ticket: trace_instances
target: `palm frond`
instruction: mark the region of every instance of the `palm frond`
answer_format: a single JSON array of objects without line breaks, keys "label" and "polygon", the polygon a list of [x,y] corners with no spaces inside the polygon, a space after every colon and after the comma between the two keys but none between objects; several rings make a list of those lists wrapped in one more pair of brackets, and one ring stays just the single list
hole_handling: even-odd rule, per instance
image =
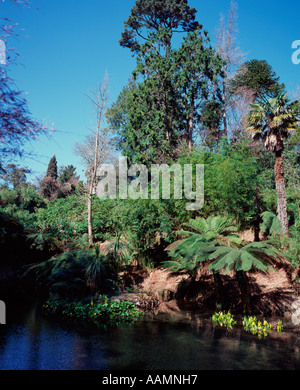
[{"label": "palm frond", "polygon": [[281,136],[287,138],[291,132],[294,132],[299,124],[300,118],[300,103],[298,100],[291,102],[286,94],[281,93],[277,97],[266,100],[261,99],[256,103],[250,105],[251,109],[249,112],[247,120],[248,122],[248,131],[254,132],[257,134],[266,134],[266,132],[272,129],[275,135]]}]

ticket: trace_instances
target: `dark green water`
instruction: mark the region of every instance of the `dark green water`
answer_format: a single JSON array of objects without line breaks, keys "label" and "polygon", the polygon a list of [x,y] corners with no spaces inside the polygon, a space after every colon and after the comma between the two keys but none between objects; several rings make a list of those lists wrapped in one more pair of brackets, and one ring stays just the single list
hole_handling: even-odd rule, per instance
[{"label": "dark green water", "polygon": [[215,329],[203,314],[192,311],[186,311],[175,314],[161,314],[127,327],[102,330],[94,330],[62,324],[41,316],[37,304],[29,308],[7,305],[7,325],[0,325],[0,370],[110,370],[114,369],[137,370],[253,370],[280,370],[289,369],[294,370],[300,368],[300,334],[290,334],[286,331],[282,335],[260,340],[239,330],[229,333],[222,329]]}]

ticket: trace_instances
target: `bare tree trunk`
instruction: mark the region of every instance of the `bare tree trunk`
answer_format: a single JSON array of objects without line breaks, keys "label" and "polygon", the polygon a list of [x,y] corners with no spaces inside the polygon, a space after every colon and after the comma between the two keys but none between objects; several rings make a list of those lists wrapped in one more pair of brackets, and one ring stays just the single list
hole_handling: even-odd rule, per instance
[{"label": "bare tree trunk", "polygon": [[93,165],[91,170],[91,174],[89,190],[88,197],[88,228],[89,244],[93,246],[94,240],[93,232],[92,211],[92,204],[94,189],[96,182],[97,172],[99,161],[98,155],[99,151],[99,135],[101,123],[101,118],[99,114],[98,113],[97,124],[97,128],[95,140],[94,159]]},{"label": "bare tree trunk", "polygon": [[193,146],[193,134],[194,116],[194,99],[192,99],[190,110],[189,124],[188,137],[188,145],[189,151],[191,151]]},{"label": "bare tree trunk", "polygon": [[287,208],[286,193],[284,177],[283,161],[282,154],[281,150],[276,153],[275,176],[276,187],[277,197],[277,212],[281,225],[282,234],[288,235],[288,223]]},{"label": "bare tree trunk", "polygon": [[256,213],[254,223],[254,240],[255,242],[259,242],[260,240],[260,225],[262,221],[261,220],[261,214],[262,210],[261,207],[261,203],[260,188],[261,187],[257,186],[256,191],[255,201],[256,209]]},{"label": "bare tree trunk", "polygon": [[88,230],[89,244],[93,245],[94,241],[93,230],[93,216],[92,214],[93,198],[97,184],[97,176],[98,168],[109,158],[108,153],[111,151],[109,147],[109,141],[102,126],[104,119],[108,98],[108,78],[106,74],[102,85],[94,92],[93,97],[88,96],[95,108],[96,114],[96,122],[95,129],[87,139],[85,144],[77,144],[75,151],[83,160],[88,169],[87,171],[88,181],[87,207],[88,219]]},{"label": "bare tree trunk", "polygon": [[89,245],[93,245],[94,241],[93,231],[92,214],[92,197],[91,190],[88,195],[88,229]]},{"label": "bare tree trunk", "polygon": [[223,68],[224,77],[222,87],[222,116],[224,135],[228,140],[228,133],[230,122],[230,98],[228,92],[227,82],[233,72],[233,68],[239,65],[241,61],[242,55],[238,46],[237,41],[237,9],[238,7],[236,2],[232,0],[230,13],[228,17],[228,22],[226,27],[225,20],[223,16],[221,16],[219,30],[218,35],[217,52],[226,63]]},{"label": "bare tree trunk", "polygon": [[190,119],[189,130],[189,136],[188,145],[190,152],[193,146],[193,119]]},{"label": "bare tree trunk", "polygon": [[242,305],[244,314],[251,313],[253,310],[253,306],[251,294],[251,291],[247,274],[243,271],[237,271],[236,274],[238,282],[239,288],[240,288]]},{"label": "bare tree trunk", "polygon": [[[224,77],[223,84],[222,100],[223,112],[222,116],[223,118],[224,135],[228,140],[228,136],[227,119],[227,108],[226,91],[226,81]],[[225,67],[225,75],[227,71],[226,70],[227,67]]]},{"label": "bare tree trunk", "polygon": [[215,288],[216,290],[216,306],[217,308],[221,307],[223,309],[225,304],[224,291],[224,289],[222,279],[219,272],[213,272]]},{"label": "bare tree trunk", "polygon": [[93,232],[92,213],[92,203],[93,197],[94,187],[96,183],[97,172],[99,161],[99,156],[98,158],[99,150],[99,135],[101,123],[101,115],[100,111],[101,109],[98,105],[97,108],[97,128],[96,132],[95,139],[94,158],[93,165],[91,168],[91,173],[89,189],[88,198],[88,228],[89,244],[93,246],[94,240]]}]

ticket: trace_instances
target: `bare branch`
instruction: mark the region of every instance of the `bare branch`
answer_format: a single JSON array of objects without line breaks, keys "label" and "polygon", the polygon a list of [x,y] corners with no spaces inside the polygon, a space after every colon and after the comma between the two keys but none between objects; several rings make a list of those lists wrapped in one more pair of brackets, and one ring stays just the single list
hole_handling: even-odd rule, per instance
[{"label": "bare branch", "polygon": [[88,181],[88,232],[90,245],[92,245],[94,240],[93,233],[92,208],[92,199],[96,189],[99,179],[97,176],[98,169],[101,165],[112,161],[114,154],[114,149],[112,141],[109,136],[109,135],[104,126],[108,100],[108,77],[106,73],[102,84],[87,97],[92,103],[95,110],[96,121],[95,122],[95,129],[86,136],[84,143],[77,143],[75,146],[74,151],[82,160],[87,169],[86,174]]}]

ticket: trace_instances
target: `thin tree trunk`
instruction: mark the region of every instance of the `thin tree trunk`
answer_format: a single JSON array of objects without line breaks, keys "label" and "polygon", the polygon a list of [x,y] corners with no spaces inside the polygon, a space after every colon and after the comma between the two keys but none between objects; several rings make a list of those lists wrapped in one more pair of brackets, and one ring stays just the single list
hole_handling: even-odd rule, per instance
[{"label": "thin tree trunk", "polygon": [[91,190],[88,195],[88,229],[89,245],[93,245],[94,241],[93,232],[92,213],[92,195]]},{"label": "thin tree trunk", "polygon": [[261,201],[260,190],[259,186],[257,186],[256,191],[255,201],[256,209],[256,214],[254,222],[254,240],[255,242],[259,242],[260,240],[260,233],[261,215],[262,210],[261,207]]},{"label": "thin tree trunk", "polygon": [[[171,131],[169,119],[168,105],[167,101],[167,97],[165,92],[163,92],[163,108],[165,116],[165,118],[164,123],[165,121],[166,138],[168,142],[168,146],[171,150]],[[164,88],[163,85],[162,88]]]},{"label": "thin tree trunk", "polygon": [[[217,146],[219,145],[220,137],[220,131],[219,127],[215,127],[217,128],[214,128],[212,134],[215,134],[216,142]],[[213,84],[213,99],[212,99],[215,105],[216,97],[216,90],[217,86],[215,81]],[[214,112],[214,116],[216,117],[217,115],[217,111],[215,107]],[[212,146],[210,147],[209,148],[212,153],[213,147],[213,146]]]},{"label": "thin tree trunk", "polygon": [[93,245],[94,241],[93,230],[93,226],[92,219],[93,221],[92,210],[92,202],[94,190],[94,186],[96,181],[98,164],[98,157],[99,139],[100,121],[99,121],[97,126],[97,130],[95,142],[94,162],[93,164],[91,177],[91,181],[89,189],[88,198],[88,227],[89,245]]},{"label": "thin tree trunk", "polygon": [[252,303],[251,292],[248,277],[245,271],[237,271],[236,274],[241,294],[242,305],[244,314],[253,312],[252,311],[253,306]]},{"label": "thin tree trunk", "polygon": [[[223,91],[222,95],[223,111],[222,115],[223,119],[224,135],[226,138],[227,140],[228,138],[227,120],[226,103],[226,81],[224,77],[223,84]],[[226,68],[228,67],[225,67],[225,71],[226,73]]]},{"label": "thin tree trunk", "polygon": [[223,106],[222,111],[222,116],[224,131],[224,135],[228,141],[228,118],[229,120],[228,114],[229,104],[227,93],[227,88],[226,81],[230,78],[230,74],[233,66],[239,66],[241,58],[241,54],[236,43],[237,31],[237,3],[233,1],[231,3],[231,8],[230,12],[227,26],[225,32],[224,23],[224,18],[225,17],[221,16],[219,33],[218,38],[217,51],[225,62],[225,66],[223,67],[224,79],[223,78],[222,102]]},{"label": "thin tree trunk", "polygon": [[220,275],[219,272],[213,272],[215,288],[216,290],[216,297],[217,295],[216,302],[216,306],[217,308],[221,306],[221,308],[224,308],[224,303],[225,305],[224,298],[224,292],[223,283]]},{"label": "thin tree trunk", "polygon": [[101,158],[101,152],[99,149],[100,145],[101,127],[108,97],[107,95],[108,81],[107,75],[105,75],[103,87],[99,87],[95,100],[90,97],[89,98],[96,107],[97,121],[96,125],[95,140],[95,144],[93,154],[93,160],[90,172],[91,176],[88,197],[88,228],[89,244],[93,245],[94,241],[93,230],[93,226],[92,219],[93,221],[92,210],[92,203],[95,185],[97,184],[97,171],[99,167]]},{"label": "thin tree trunk", "polygon": [[277,198],[277,212],[281,225],[282,234],[288,235],[288,223],[287,208],[286,193],[284,177],[282,151],[276,152],[275,176]]},{"label": "thin tree trunk", "polygon": [[193,146],[193,132],[194,114],[194,99],[192,99],[190,110],[189,126],[188,137],[188,146],[190,152]]}]

